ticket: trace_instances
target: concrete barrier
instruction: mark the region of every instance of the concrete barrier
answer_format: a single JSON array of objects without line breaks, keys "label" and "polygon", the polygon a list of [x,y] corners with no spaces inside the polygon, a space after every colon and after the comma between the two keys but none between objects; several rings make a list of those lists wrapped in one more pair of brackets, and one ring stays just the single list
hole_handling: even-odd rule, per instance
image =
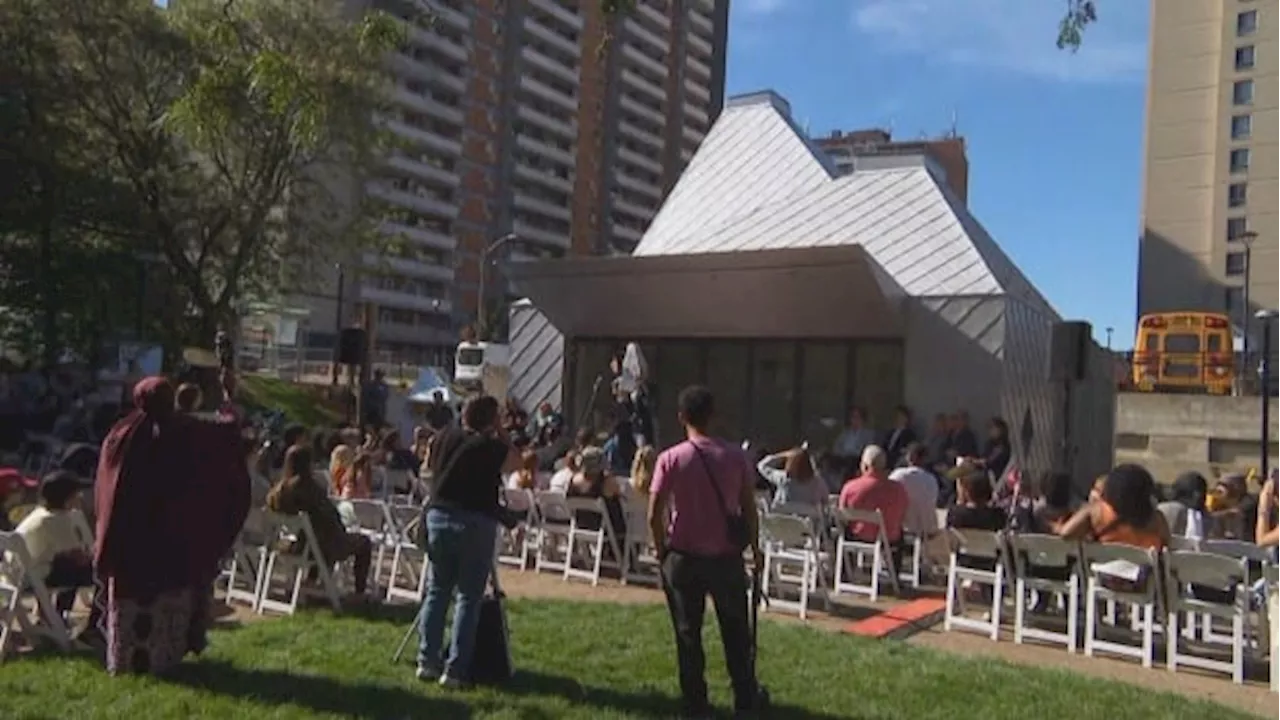
[{"label": "concrete barrier", "polygon": [[[1115,456],[1117,462],[1138,462],[1148,466],[1161,482],[1169,482],[1180,472],[1193,469],[1211,476],[1230,470],[1245,470],[1259,465],[1261,446],[1261,397],[1225,397],[1139,393],[1123,393],[1117,396]],[[1270,442],[1268,448],[1272,467],[1276,467],[1277,447],[1277,403],[1273,397],[1270,401]]]}]

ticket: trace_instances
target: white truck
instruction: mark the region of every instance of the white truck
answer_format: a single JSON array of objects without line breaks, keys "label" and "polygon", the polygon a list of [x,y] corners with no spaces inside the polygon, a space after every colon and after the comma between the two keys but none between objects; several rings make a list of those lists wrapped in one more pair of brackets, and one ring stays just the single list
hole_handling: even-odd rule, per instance
[{"label": "white truck", "polygon": [[454,378],[455,384],[469,393],[481,393],[503,400],[507,397],[510,381],[510,345],[480,341],[464,341],[458,344],[455,357]]}]

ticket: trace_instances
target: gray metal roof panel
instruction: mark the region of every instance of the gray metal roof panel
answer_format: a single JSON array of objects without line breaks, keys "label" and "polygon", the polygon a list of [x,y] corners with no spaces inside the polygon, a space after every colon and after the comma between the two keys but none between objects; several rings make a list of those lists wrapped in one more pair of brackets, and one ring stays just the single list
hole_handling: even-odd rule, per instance
[{"label": "gray metal roof panel", "polygon": [[1055,319],[1057,315],[965,207],[923,166],[865,170],[838,178],[831,170],[828,156],[812,146],[775,101],[727,105],[635,251],[636,255],[684,254],[860,244],[908,296],[1016,294]]}]

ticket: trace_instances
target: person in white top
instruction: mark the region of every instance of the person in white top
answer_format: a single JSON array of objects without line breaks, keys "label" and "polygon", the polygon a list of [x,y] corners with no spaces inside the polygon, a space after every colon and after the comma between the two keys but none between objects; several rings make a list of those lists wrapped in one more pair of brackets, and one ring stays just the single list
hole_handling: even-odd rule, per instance
[{"label": "person in white top", "polygon": [[[33,563],[28,570],[30,576],[40,579],[49,589],[58,589],[55,606],[64,615],[71,611],[78,588],[93,586],[91,537],[84,535],[89,526],[78,508],[81,492],[91,484],[69,471],[59,470],[45,476],[40,487],[41,504],[25,517],[14,531],[23,539]],[[95,627],[97,619],[91,615],[89,627]]]},{"label": "person in white top", "polygon": [[549,483],[549,490],[553,492],[566,493],[580,467],[579,460],[577,452],[570,452],[564,459],[564,466],[556,471],[551,477]]},{"label": "person in white top", "polygon": [[926,539],[938,532],[936,505],[938,497],[938,483],[936,478],[927,468],[927,454],[924,446],[916,441],[908,445],[904,453],[907,465],[892,472],[889,479],[903,484],[909,499],[907,512],[904,519],[904,530]]}]

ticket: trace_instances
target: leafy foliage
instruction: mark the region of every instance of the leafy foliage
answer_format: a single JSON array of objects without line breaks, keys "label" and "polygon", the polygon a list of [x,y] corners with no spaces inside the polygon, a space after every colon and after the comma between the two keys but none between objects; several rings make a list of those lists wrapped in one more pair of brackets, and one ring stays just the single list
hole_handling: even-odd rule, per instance
[{"label": "leafy foliage", "polygon": [[1095,0],[1068,0],[1066,13],[1060,22],[1057,43],[1058,49],[1068,49],[1073,52],[1079,49],[1082,43],[1084,30],[1091,24],[1097,21],[1097,12]]},{"label": "leafy foliage", "polygon": [[[347,257],[374,244],[362,193],[364,177],[387,144],[374,116],[386,101],[385,54],[400,42],[400,26],[379,12],[353,17],[332,0],[181,0],[165,10],[149,0],[0,0],[0,71],[16,79],[0,105],[0,159],[5,163],[0,239],[7,253],[0,258],[0,303],[22,318],[44,317],[46,351],[62,342],[51,318],[94,315],[66,286],[82,280],[80,268],[112,269],[115,295],[141,295],[137,280],[143,273],[164,275],[164,295],[148,323],[170,347],[193,341],[207,342],[215,325],[228,322],[240,302],[306,288],[315,258]],[[56,243],[59,254],[77,253],[75,261],[51,263],[48,250]]]}]

